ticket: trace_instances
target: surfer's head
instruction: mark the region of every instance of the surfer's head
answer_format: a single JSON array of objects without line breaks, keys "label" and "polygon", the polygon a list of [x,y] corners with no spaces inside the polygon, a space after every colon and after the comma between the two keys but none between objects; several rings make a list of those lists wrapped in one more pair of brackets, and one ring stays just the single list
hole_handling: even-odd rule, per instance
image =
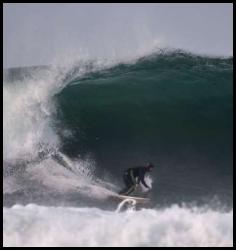
[{"label": "surfer's head", "polygon": [[150,162],[148,162],[145,167],[147,172],[148,170],[149,172],[152,171],[153,167],[154,169],[154,165]]}]

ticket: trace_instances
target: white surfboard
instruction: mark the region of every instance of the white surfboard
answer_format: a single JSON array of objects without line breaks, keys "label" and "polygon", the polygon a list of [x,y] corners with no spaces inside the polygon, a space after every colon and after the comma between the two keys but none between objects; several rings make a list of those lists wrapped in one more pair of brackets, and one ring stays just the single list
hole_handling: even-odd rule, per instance
[{"label": "white surfboard", "polygon": [[139,197],[135,196],[130,196],[122,195],[116,194],[118,195],[111,196],[118,199],[123,200],[127,199],[134,200],[138,203],[146,203],[150,201],[150,199],[148,198]]}]

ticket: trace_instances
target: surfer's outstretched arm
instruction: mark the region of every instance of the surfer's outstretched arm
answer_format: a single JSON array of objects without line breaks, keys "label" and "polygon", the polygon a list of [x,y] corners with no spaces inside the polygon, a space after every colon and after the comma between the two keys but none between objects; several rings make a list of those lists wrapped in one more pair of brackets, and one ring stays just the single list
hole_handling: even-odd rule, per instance
[{"label": "surfer's outstretched arm", "polygon": [[150,189],[150,188],[145,181],[144,176],[140,176],[142,177],[139,177],[138,183],[140,183],[140,180],[141,182],[146,188]]}]

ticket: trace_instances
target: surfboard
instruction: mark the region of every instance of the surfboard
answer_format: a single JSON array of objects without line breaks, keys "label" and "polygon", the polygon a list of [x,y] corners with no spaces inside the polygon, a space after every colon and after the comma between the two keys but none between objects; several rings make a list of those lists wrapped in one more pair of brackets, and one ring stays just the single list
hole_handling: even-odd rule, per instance
[{"label": "surfboard", "polygon": [[118,199],[123,200],[127,199],[134,200],[138,203],[146,203],[150,201],[150,199],[148,198],[134,196],[130,196],[122,195],[116,194],[118,195],[111,196]]}]

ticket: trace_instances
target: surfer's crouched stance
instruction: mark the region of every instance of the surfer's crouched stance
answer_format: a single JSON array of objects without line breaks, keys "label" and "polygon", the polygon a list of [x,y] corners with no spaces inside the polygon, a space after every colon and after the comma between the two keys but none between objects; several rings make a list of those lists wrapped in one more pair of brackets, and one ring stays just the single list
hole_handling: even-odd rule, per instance
[{"label": "surfer's crouched stance", "polygon": [[123,178],[124,182],[126,186],[123,190],[118,193],[121,195],[128,195],[136,189],[137,185],[141,182],[146,188],[150,189],[150,188],[146,183],[144,179],[146,172],[150,172],[154,166],[150,163],[143,167],[136,167],[127,169],[124,173]]}]

